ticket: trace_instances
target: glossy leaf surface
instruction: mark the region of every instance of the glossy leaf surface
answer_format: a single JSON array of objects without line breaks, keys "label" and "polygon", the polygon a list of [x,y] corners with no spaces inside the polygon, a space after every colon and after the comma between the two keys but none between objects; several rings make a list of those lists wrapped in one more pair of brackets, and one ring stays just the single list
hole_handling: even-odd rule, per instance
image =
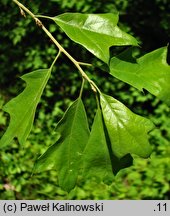
[{"label": "glossy leaf surface", "polygon": [[9,145],[14,138],[17,138],[20,144],[24,144],[30,132],[32,127],[36,109],[38,103],[49,78],[50,77],[51,69],[40,69],[42,70],[37,70],[30,73],[26,74],[21,77],[26,83],[26,87],[23,92],[16,97],[14,98],[6,104],[3,108],[5,112],[9,113],[10,117],[10,122],[8,127],[6,131],[2,137],[0,141],[0,147],[3,147]]},{"label": "glossy leaf surface", "polygon": [[35,172],[39,172],[43,171],[47,169],[54,169],[58,172],[58,176],[59,184],[64,190],[69,191],[75,186],[80,166],[81,157],[85,147],[88,141],[89,135],[89,131],[86,114],[83,104],[80,98],[73,103],[65,113],[63,117],[57,125],[56,130],[60,136],[58,140],[55,144],[48,148],[48,149],[38,160],[35,166]]},{"label": "glossy leaf surface", "polygon": [[90,176],[96,176],[98,179],[103,180],[113,176],[112,169],[112,165],[108,146],[107,145],[105,134],[104,130],[102,117],[101,110],[98,109],[92,127],[89,140],[84,152],[83,157],[84,167],[83,165],[84,170],[84,174],[87,178]]},{"label": "glossy leaf surface", "polygon": [[130,154],[135,154],[141,157],[146,158],[151,154],[151,148],[148,141],[148,134],[146,134],[154,128],[153,123],[149,120],[145,118],[135,114],[128,109],[127,107],[117,100],[110,96],[102,94],[101,96],[100,94],[100,99],[104,120],[108,134],[111,143],[111,147],[114,154],[117,158],[121,158],[129,153]]},{"label": "glossy leaf surface", "polygon": [[147,54],[137,59],[133,58],[131,50],[126,51],[120,55],[111,59],[110,66],[110,73],[117,78],[131,85],[140,90],[145,89],[162,100],[169,105],[170,105],[170,67],[167,63],[166,58],[167,60],[167,47],[162,47]]},{"label": "glossy leaf surface", "polygon": [[129,154],[120,159],[116,157],[113,153],[111,146],[111,143],[108,135],[102,118],[102,114],[100,109],[98,109],[92,126],[92,130],[91,131],[89,140],[85,148],[85,150],[83,154],[83,175],[87,178],[91,177],[95,177],[100,181],[104,181],[105,183],[109,183],[113,181],[113,174],[118,174],[116,173],[120,170],[129,166],[132,165],[132,158]]},{"label": "glossy leaf surface", "polygon": [[118,21],[118,13],[112,14],[91,14],[69,13],[65,13],[58,16],[52,18],[63,30],[67,34],[69,38],[78,43],[82,45],[93,54],[104,62],[108,63],[110,57],[109,52],[109,48],[112,46],[135,45],[137,45],[137,42],[135,38],[121,30],[117,25]]}]

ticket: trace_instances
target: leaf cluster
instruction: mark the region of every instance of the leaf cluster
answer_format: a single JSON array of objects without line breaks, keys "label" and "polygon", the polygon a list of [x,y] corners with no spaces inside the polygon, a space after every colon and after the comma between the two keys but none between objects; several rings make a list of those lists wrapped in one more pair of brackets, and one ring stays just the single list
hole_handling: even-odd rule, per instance
[{"label": "leaf cluster", "polygon": [[[111,96],[103,94],[97,86],[84,72],[80,66],[82,64],[76,61],[59,45],[58,47],[77,67],[83,78],[82,85],[79,96],[67,110],[55,129],[58,135],[53,145],[49,147],[45,153],[38,159],[34,168],[34,172],[54,168],[57,172],[59,184],[64,190],[69,191],[75,187],[79,173],[85,176],[94,176],[107,183],[112,181],[113,177],[119,170],[132,164],[132,157],[134,154],[144,158],[150,157],[151,152],[151,148],[148,141],[148,134],[154,127],[151,121],[132,112],[123,104]],[[110,54],[110,46],[138,46],[138,42],[135,38],[121,30],[118,26],[118,14],[92,14],[66,13],[55,17],[46,17],[57,23],[68,36],[73,41],[83,46],[95,56],[101,60],[109,69],[111,75],[141,90],[145,89],[162,100],[169,105],[170,98],[168,94],[169,90],[169,73],[170,68],[166,61],[167,53],[167,48],[165,47],[158,49],[143,56],[138,59],[129,54],[133,49],[129,49],[113,58]],[[32,127],[36,109],[44,89],[48,81],[55,62],[55,60],[49,69],[40,69],[22,76],[27,85],[23,92],[4,106],[3,110],[10,114],[10,124],[0,141],[1,147],[8,146],[15,137],[20,144],[24,144],[30,132]],[[97,99],[97,109],[91,131],[90,131],[85,110],[82,100],[82,94],[85,79],[88,81]]]}]

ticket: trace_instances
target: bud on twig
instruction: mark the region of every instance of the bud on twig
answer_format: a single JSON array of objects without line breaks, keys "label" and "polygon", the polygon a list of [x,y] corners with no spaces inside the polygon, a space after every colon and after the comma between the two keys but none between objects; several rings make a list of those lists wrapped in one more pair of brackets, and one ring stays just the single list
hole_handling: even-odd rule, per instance
[{"label": "bud on twig", "polygon": [[18,7],[20,8],[20,14],[26,18],[26,15],[22,8]]}]

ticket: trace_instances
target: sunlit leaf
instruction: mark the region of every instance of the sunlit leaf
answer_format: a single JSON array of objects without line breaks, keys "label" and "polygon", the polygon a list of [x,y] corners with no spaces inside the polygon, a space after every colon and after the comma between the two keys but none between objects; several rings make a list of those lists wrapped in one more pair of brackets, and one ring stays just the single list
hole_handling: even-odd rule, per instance
[{"label": "sunlit leaf", "polygon": [[167,47],[162,47],[147,54],[137,59],[136,59],[132,57],[132,50],[128,50],[123,53],[120,55],[111,59],[110,66],[110,73],[117,78],[135,87],[140,90],[145,89],[162,100],[169,105],[170,105],[170,67],[167,63],[166,58],[167,60]]},{"label": "sunlit leaf", "polygon": [[86,114],[82,101],[79,97],[69,108],[64,115],[65,116],[61,119],[56,128],[56,132],[58,132],[60,136],[58,140],[55,144],[48,148],[46,152],[36,161],[34,172],[40,172],[49,169],[54,169],[58,172],[58,176],[59,184],[64,190],[69,191],[75,186],[80,166],[81,157],[88,140],[89,136],[89,131]]},{"label": "sunlit leaf", "polygon": [[40,69],[24,75],[21,77],[26,83],[26,87],[23,92],[16,97],[14,98],[6,104],[3,108],[5,112],[9,113],[10,117],[10,122],[8,127],[6,131],[2,137],[0,141],[0,147],[3,147],[9,145],[14,138],[17,138],[20,144],[24,144],[30,132],[32,127],[36,109],[38,103],[49,78],[50,77],[51,69]]},{"label": "sunlit leaf", "polygon": [[120,102],[112,97],[107,95],[101,94],[100,97],[101,106],[105,124],[111,144],[111,147],[113,152],[116,157],[121,158],[127,154],[135,154],[144,158],[148,158],[151,153],[151,148],[148,141],[148,132],[152,130],[154,128],[153,123],[149,120],[136,114],[135,114],[131,111],[124,105]]},{"label": "sunlit leaf", "polygon": [[137,45],[137,41],[135,38],[121,30],[117,25],[118,21],[118,13],[112,14],[91,14],[69,13],[65,13],[58,16],[52,18],[63,30],[72,40],[82,45],[93,54],[100,59],[107,63],[109,62],[110,55],[109,54],[109,48],[112,46]]},{"label": "sunlit leaf", "polygon": [[91,131],[89,140],[85,148],[85,150],[83,154],[83,175],[87,178],[91,177],[95,177],[100,181],[104,181],[105,183],[109,183],[114,180],[113,179],[113,174],[115,174],[120,170],[131,165],[132,165],[132,158],[129,154],[120,159],[116,157],[113,153],[110,140],[104,125],[103,123],[102,114],[100,109],[98,109],[92,126],[92,130]]}]

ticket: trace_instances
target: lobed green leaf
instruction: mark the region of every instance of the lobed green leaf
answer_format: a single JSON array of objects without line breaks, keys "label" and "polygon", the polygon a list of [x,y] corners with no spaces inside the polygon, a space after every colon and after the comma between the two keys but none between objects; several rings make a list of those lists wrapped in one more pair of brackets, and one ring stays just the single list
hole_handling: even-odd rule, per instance
[{"label": "lobed green leaf", "polygon": [[113,174],[118,174],[116,173],[120,170],[129,166],[132,165],[132,157],[128,154],[122,158],[120,159],[115,156],[113,152],[111,147],[111,143],[104,124],[102,114],[100,109],[98,109],[95,116],[91,131],[89,140],[85,148],[83,155],[83,175],[87,178],[91,177],[95,177],[100,181],[104,181],[105,183],[109,183],[113,181]]},{"label": "lobed green leaf", "polygon": [[169,86],[170,80],[170,67],[167,63],[167,47],[162,47],[147,54],[137,59],[135,59],[132,55],[132,50],[127,50],[121,54],[117,56],[112,58],[110,62],[110,73],[115,77],[129,84],[142,91],[144,89],[145,89],[169,105],[170,105],[170,84]]},{"label": "lobed green leaf", "polygon": [[108,63],[110,58],[109,49],[111,46],[138,45],[137,40],[133,37],[120,29],[117,25],[118,21],[118,13],[112,14],[91,14],[71,13],[65,13],[58,16],[50,18],[53,20],[59,25],[71,40],[82,45],[94,55],[106,63]]},{"label": "lobed green leaf", "polygon": [[64,190],[69,191],[75,187],[76,182],[81,163],[81,158],[86,144],[87,144],[89,136],[89,131],[87,119],[86,114],[82,101],[79,97],[68,109],[65,113],[63,117],[57,125],[56,130],[60,136],[57,142],[47,149],[47,150],[36,162],[34,171],[39,172],[43,171],[47,169],[54,169],[58,172],[58,176],[59,184]]},{"label": "lobed green leaf", "polygon": [[95,176],[100,180],[107,180],[107,178],[109,178],[113,176],[112,169],[112,164],[109,151],[106,140],[103,123],[101,111],[102,110],[98,109],[93,123],[92,128],[90,135],[90,137],[83,154],[83,173],[86,178]]},{"label": "lobed green leaf", "polygon": [[124,105],[120,102],[112,97],[107,95],[101,94],[100,97],[100,101],[102,109],[103,116],[105,124],[108,134],[110,140],[111,146],[113,153],[117,158],[121,158],[128,154],[135,154],[141,157],[146,158],[151,154],[151,148],[148,141],[148,134],[146,134],[154,128],[154,127],[153,123],[149,120],[136,114],[135,114],[131,111]]},{"label": "lobed green leaf", "polygon": [[33,124],[36,108],[40,99],[40,98],[49,78],[51,73],[51,69],[40,69],[27,74],[26,74],[21,77],[26,83],[26,87],[23,92],[16,97],[14,98],[6,104],[3,108],[5,112],[9,113],[10,117],[10,122],[8,127],[6,131],[0,140],[0,147],[4,147],[10,144],[13,139],[17,138],[20,144],[24,144],[31,130]]}]

